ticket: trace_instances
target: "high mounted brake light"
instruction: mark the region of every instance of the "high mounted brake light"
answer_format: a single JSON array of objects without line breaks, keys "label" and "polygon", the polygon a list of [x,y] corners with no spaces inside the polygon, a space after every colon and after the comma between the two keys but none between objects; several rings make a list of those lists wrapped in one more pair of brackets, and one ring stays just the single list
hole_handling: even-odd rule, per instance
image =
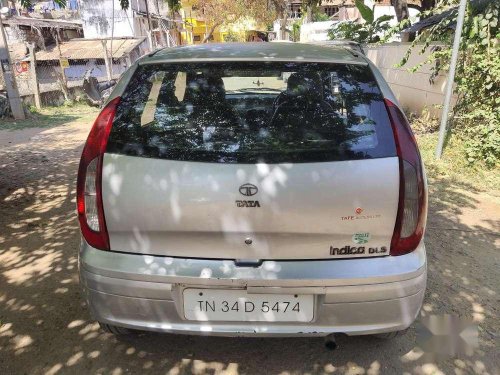
[{"label": "high mounted brake light", "polygon": [[390,101],[385,98],[385,103],[388,111],[394,135],[399,162],[400,176],[399,201],[396,222],[391,244],[390,255],[401,255],[406,254],[415,250],[422,239],[425,228],[427,213],[427,199],[423,167],[419,151],[413,134],[406,118],[398,107]]},{"label": "high mounted brake light", "polygon": [[110,250],[109,237],[107,231],[104,214],[101,189],[103,156],[105,152],[109,135],[117,107],[120,101],[119,96],[108,103],[98,116],[89,134],[83,150],[79,166],[77,182],[77,206],[78,216],[82,234],[88,244],[96,248],[104,250]]}]

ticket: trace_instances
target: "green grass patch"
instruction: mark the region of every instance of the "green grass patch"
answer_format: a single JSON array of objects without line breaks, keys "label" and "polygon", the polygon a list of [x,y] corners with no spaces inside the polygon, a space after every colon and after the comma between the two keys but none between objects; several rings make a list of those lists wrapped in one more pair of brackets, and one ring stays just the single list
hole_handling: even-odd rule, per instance
[{"label": "green grass patch", "polygon": [[497,169],[490,169],[481,163],[469,164],[466,159],[465,147],[464,142],[454,135],[450,135],[445,143],[442,159],[438,160],[434,156],[437,143],[438,133],[434,133],[420,134],[416,136],[419,147],[426,169],[428,178],[430,183],[449,183],[467,190],[473,189],[473,190],[486,192],[496,196],[500,196],[500,171]]},{"label": "green grass patch", "polygon": [[0,126],[0,130],[19,130],[29,128],[48,128],[57,126],[76,121],[94,121],[100,109],[83,104],[78,104],[65,105],[54,107],[45,107],[40,110],[36,110],[32,109],[27,115],[25,120],[2,119]]}]

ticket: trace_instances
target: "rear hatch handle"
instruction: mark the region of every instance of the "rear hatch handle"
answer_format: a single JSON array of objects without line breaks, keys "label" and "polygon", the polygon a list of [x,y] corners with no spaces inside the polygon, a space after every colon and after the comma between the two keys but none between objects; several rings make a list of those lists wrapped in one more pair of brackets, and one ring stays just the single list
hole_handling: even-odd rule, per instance
[{"label": "rear hatch handle", "polygon": [[259,259],[235,259],[234,262],[235,266],[238,267],[249,267],[256,268],[261,266],[263,262],[263,260]]}]

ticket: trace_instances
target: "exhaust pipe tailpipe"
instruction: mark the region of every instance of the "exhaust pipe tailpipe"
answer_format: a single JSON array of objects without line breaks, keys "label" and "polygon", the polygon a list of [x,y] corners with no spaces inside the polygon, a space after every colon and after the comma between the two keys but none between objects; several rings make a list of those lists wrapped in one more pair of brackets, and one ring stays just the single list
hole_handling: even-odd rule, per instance
[{"label": "exhaust pipe tailpipe", "polygon": [[337,349],[338,347],[334,334],[329,334],[331,335],[326,336],[325,341],[325,348],[328,350],[333,351]]}]

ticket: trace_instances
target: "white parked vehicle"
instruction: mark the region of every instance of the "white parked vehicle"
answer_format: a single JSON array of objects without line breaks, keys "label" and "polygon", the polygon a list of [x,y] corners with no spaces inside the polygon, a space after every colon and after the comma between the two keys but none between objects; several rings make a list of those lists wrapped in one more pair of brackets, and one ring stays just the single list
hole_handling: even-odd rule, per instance
[{"label": "white parked vehicle", "polygon": [[414,321],[421,307],[426,283],[426,257],[423,239],[427,210],[427,190],[423,165],[410,126],[381,74],[364,56],[348,49],[301,44],[261,43],[234,44],[230,43],[183,47],[161,50],[138,61],[123,75],[94,124],[83,151],[78,176],[77,201],[82,237],[79,261],[81,281],[91,313],[104,329],[119,334],[131,329],[181,333],[239,336],[274,335],[388,334],[406,329]]}]

